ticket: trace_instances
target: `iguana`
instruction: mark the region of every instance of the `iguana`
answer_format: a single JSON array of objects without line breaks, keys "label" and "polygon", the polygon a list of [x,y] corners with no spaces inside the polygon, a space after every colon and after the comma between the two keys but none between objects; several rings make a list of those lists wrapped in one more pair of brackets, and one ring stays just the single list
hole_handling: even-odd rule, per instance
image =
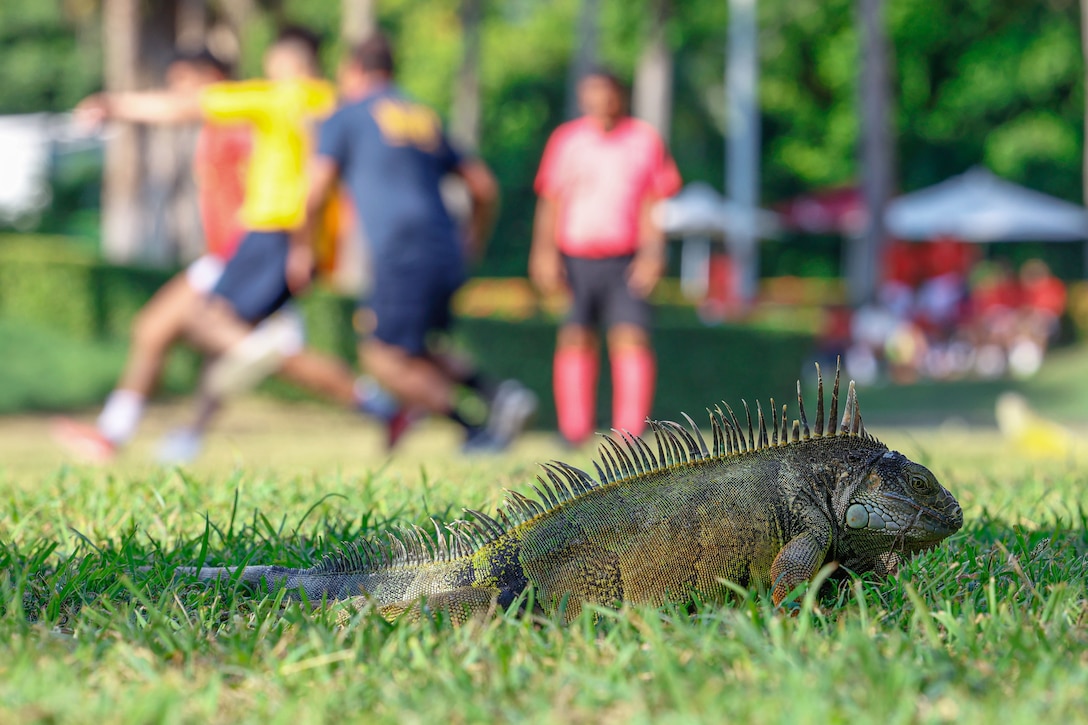
[{"label": "iguana", "polygon": [[511,491],[495,517],[466,509],[472,520],[451,523],[429,536],[416,527],[379,541],[364,541],[307,569],[266,566],[189,568],[201,579],[236,577],[245,582],[302,592],[311,601],[350,599],[357,608],[371,601],[385,617],[419,616],[421,600],[430,611],[443,610],[456,623],[497,606],[508,607],[531,586],[537,606],[548,612],[564,605],[567,619],[575,617],[586,601],[603,605],[726,600],[728,592],[722,580],[770,591],[778,606],[797,585],[812,578],[823,565],[834,561],[854,572],[894,573],[902,558],[932,548],[962,526],[960,505],[926,468],[889,449],[865,430],[852,381],[839,422],[839,374],[837,370],[825,428],[823,380],[818,368],[818,395],[814,426],[809,426],[798,382],[798,418],[787,424],[787,406],[779,414],[772,398],[770,423],[757,403],[754,423],[746,401],[744,426],[728,405],[711,411],[711,446],[688,415],[689,428],[668,421],[652,422],[656,452],[640,438],[622,432],[603,439],[595,477],[563,462],[545,463],[533,498]]}]

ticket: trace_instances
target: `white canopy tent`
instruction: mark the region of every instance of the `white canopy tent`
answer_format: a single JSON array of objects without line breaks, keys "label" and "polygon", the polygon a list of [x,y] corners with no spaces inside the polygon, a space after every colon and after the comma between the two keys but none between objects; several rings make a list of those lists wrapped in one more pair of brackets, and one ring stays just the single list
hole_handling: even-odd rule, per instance
[{"label": "white canopy tent", "polygon": [[888,206],[885,217],[887,229],[891,236],[907,240],[927,240],[945,236],[978,243],[1009,241],[1080,241],[1088,238],[1088,211],[1083,207],[1001,179],[982,167],[975,167],[963,174],[946,180],[935,185],[894,199]]},{"label": "white canopy tent", "polygon": [[[739,203],[727,199],[713,187],[703,182],[693,182],[688,184],[675,196],[660,203],[656,212],[656,219],[666,234],[673,237],[704,236],[719,238],[736,230],[746,217]],[[755,230],[746,230],[759,237],[774,237],[778,232],[778,222],[776,213],[764,210],[757,210],[755,216]]]},{"label": "white canopy tent", "polygon": [[685,294],[691,298],[700,298],[706,294],[711,246],[712,241],[725,239],[739,231],[755,239],[777,236],[779,227],[777,215],[773,212],[757,209],[754,215],[754,229],[740,229],[739,225],[744,223],[753,216],[746,213],[739,203],[728,199],[711,186],[703,182],[691,182],[677,195],[660,203],[655,210],[655,219],[669,238],[682,239],[681,262],[681,285]]}]

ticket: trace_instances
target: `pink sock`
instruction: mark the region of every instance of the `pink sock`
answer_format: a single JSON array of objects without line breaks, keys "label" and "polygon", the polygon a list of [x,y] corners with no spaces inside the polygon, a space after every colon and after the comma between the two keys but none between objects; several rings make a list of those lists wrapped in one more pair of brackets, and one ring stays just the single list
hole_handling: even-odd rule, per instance
[{"label": "pink sock", "polygon": [[618,430],[625,430],[635,435],[642,435],[646,427],[645,422],[650,413],[653,400],[656,372],[654,355],[651,349],[644,347],[629,347],[610,353],[613,387],[613,426]]},{"label": "pink sock", "polygon": [[588,440],[594,430],[594,419],[598,370],[598,357],[596,351],[570,347],[559,347],[554,358],[554,391],[559,429],[561,434],[571,443],[580,444]]}]

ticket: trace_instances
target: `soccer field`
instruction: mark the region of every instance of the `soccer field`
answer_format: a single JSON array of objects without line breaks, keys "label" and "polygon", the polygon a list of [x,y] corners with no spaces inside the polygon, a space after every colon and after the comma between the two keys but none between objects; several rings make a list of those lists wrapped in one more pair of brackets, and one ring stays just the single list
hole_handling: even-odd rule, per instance
[{"label": "soccer field", "polygon": [[[149,463],[157,436],[182,415],[177,407],[157,408],[132,452],[109,470],[65,464],[49,442],[45,419],[0,418],[0,722],[468,722],[495,721],[574,722],[1088,722],[1088,460],[1028,460],[988,429],[873,430],[885,443],[928,465],[963,504],[966,526],[937,551],[918,558],[890,582],[848,581],[808,597],[799,617],[782,616],[757,594],[734,607],[703,607],[695,612],[638,608],[587,613],[572,624],[510,616],[455,629],[442,622],[388,624],[366,612],[341,629],[331,615],[220,585],[170,584],[169,565],[250,562],[308,565],[338,544],[396,524],[458,517],[462,506],[493,511],[505,487],[526,490],[536,461],[559,457],[584,467],[591,452],[565,453],[546,434],[531,435],[505,457],[459,457],[454,430],[433,422],[412,433],[393,459],[382,453],[379,430],[324,407],[253,399],[228,411],[203,460],[188,469],[160,469]],[[150,563],[155,570],[137,576],[134,568]]]}]

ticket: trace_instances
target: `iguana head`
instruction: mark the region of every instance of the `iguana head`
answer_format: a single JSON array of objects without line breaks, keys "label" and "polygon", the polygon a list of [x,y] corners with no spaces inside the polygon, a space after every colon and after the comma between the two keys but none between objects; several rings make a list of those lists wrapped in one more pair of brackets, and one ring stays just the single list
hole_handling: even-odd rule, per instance
[{"label": "iguana head", "polygon": [[886,569],[892,571],[899,557],[886,555],[895,553],[908,555],[929,549],[960,529],[963,523],[962,510],[953,495],[941,485],[927,468],[894,451],[885,451],[868,469],[861,480],[848,492],[848,497],[838,507],[841,519],[838,523],[842,538],[842,548],[858,557],[844,557],[844,564],[857,570]]}]

